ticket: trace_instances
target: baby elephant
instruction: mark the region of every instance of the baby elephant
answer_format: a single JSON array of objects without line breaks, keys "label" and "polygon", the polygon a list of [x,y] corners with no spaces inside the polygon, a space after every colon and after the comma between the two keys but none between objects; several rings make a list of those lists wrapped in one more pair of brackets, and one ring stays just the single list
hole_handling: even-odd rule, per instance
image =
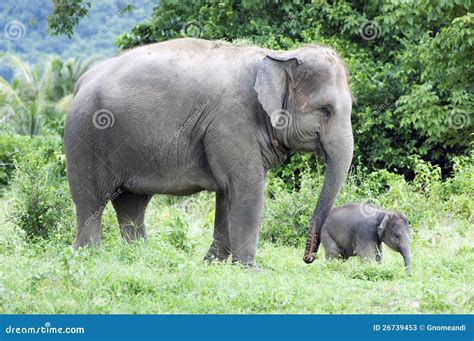
[{"label": "baby elephant", "polygon": [[347,259],[352,256],[356,255],[366,259],[374,259],[380,262],[382,258],[382,254],[381,243],[383,242],[392,249],[399,252],[403,256],[406,270],[408,273],[410,270],[410,258],[409,237],[408,235],[409,227],[407,219],[403,213],[388,211],[372,205],[362,204],[345,204],[347,205],[332,209],[322,229],[321,235],[321,239],[325,249],[327,259],[337,258],[341,257]]}]

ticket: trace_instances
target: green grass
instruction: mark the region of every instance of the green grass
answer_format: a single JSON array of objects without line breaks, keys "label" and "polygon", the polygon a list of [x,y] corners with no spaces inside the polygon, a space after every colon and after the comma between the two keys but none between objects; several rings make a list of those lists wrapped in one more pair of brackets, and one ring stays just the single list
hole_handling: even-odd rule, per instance
[{"label": "green grass", "polygon": [[[297,313],[472,313],[474,305],[474,236],[471,228],[460,230],[453,227],[453,219],[447,212],[436,212],[436,216],[444,215],[435,224],[429,219],[433,212],[425,212],[418,221],[418,231],[412,239],[412,276],[404,274],[402,258],[384,247],[384,264],[365,263],[354,257],[346,262],[339,261],[327,262],[320,252],[316,261],[310,265],[303,264],[303,247],[282,246],[261,239],[257,259],[261,270],[250,270],[226,263],[205,264],[202,260],[211,241],[212,231],[213,200],[211,195],[203,193],[192,197],[171,200],[155,197],[146,213],[150,240],[129,245],[121,243],[112,208],[108,207],[104,219],[103,243],[99,249],[89,248],[74,253],[66,243],[55,241],[31,243],[24,240],[22,233],[6,220],[11,205],[7,194],[1,201],[2,207],[0,233],[0,313]],[[179,247],[172,237],[172,228],[186,227],[186,248]]]}]

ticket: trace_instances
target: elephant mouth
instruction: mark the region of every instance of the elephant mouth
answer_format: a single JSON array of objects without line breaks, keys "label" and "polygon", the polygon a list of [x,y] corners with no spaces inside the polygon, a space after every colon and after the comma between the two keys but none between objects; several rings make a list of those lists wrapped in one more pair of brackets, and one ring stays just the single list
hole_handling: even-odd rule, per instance
[{"label": "elephant mouth", "polygon": [[320,137],[319,133],[316,133],[315,147],[314,152],[317,158],[321,159],[326,165],[327,162],[327,154],[324,149],[320,141]]}]

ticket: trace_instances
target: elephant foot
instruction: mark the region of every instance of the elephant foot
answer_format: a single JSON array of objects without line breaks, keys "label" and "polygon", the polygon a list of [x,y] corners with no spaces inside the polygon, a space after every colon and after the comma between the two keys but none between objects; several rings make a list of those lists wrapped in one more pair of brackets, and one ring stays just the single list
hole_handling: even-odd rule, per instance
[{"label": "elephant foot", "polygon": [[78,250],[82,248],[99,248],[100,246],[100,241],[82,240],[76,240],[76,241],[73,246],[74,251],[75,250]]},{"label": "elephant foot", "polygon": [[223,262],[227,260],[230,255],[230,251],[226,250],[222,248],[216,248],[211,246],[211,247],[204,258],[205,263],[206,262],[219,261]]},{"label": "elephant foot", "polygon": [[258,270],[260,269],[255,260],[254,259],[246,258],[241,258],[243,259],[237,258],[233,258],[232,260],[232,264],[239,265],[247,269],[251,269]]}]

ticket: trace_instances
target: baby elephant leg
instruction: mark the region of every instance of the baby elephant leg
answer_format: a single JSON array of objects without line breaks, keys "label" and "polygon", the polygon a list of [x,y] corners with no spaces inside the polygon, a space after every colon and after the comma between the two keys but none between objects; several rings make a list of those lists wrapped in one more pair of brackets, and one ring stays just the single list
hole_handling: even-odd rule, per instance
[{"label": "baby elephant leg", "polygon": [[383,256],[382,251],[382,247],[381,243],[376,246],[377,247],[376,250],[376,254],[375,258],[376,260],[379,264],[382,263]]},{"label": "baby elephant leg", "polygon": [[355,249],[357,257],[358,256],[365,260],[375,260],[379,261],[378,252],[376,245],[377,244],[367,243],[358,243]]},{"label": "baby elephant leg", "polygon": [[323,244],[325,251],[326,260],[337,259],[342,257],[342,251],[332,237],[328,234],[326,230],[323,230],[321,234],[321,240]]}]

